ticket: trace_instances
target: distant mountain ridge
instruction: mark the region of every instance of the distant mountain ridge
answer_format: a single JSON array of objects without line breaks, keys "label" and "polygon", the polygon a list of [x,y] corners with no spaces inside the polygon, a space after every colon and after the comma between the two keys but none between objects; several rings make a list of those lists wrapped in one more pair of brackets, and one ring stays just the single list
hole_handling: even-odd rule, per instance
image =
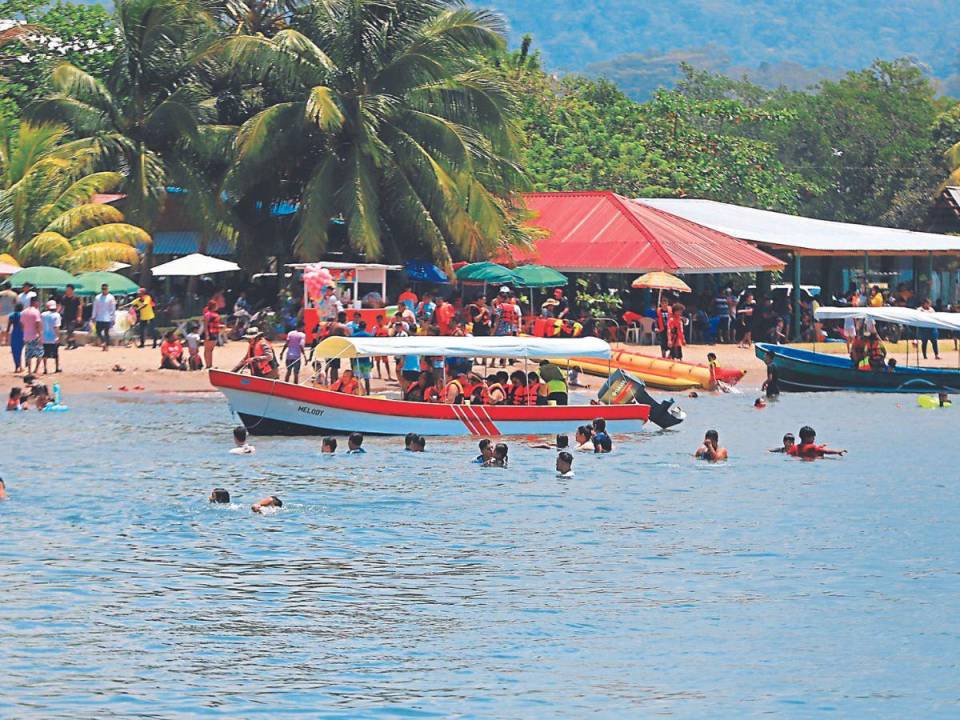
[{"label": "distant mountain ridge", "polygon": [[703,68],[735,75],[747,74],[758,82],[796,86],[869,65],[876,58],[912,57],[940,81],[944,92],[960,96],[960,4],[953,0],[810,0],[674,0],[668,3],[661,0],[489,0],[485,3],[502,13],[509,21],[511,39],[515,44],[523,34],[530,33],[550,69],[610,77],[636,96],[646,95],[661,79],[668,83],[677,76],[676,66],[681,59]]}]

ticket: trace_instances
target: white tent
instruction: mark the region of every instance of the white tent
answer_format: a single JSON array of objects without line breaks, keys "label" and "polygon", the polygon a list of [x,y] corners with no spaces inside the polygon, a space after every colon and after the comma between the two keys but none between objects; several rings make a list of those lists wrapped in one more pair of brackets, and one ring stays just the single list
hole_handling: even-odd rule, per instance
[{"label": "white tent", "polygon": [[960,252],[960,236],[917,232],[899,229],[835,222],[796,216],[707,200],[664,198],[653,199],[639,198],[639,202],[707,227],[750,242],[793,250],[801,255],[895,255],[952,254]]},{"label": "white tent", "polygon": [[911,308],[901,307],[820,307],[815,312],[815,317],[819,320],[836,320],[848,318],[862,319],[871,318],[876,321],[916,327],[960,331],[960,314],[937,312],[926,312]]},{"label": "white tent", "polygon": [[227,272],[240,271],[240,266],[233,262],[223,260],[198,253],[194,253],[152,268],[152,274],[157,277],[178,276],[192,277]]}]

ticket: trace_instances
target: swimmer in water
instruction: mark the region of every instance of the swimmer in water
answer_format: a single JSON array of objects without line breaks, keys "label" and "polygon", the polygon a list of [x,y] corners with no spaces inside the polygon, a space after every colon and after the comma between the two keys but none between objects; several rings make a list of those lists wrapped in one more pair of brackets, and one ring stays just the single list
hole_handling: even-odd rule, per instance
[{"label": "swimmer in water", "polygon": [[255,448],[247,443],[247,439],[248,435],[245,426],[237,426],[233,432],[235,447],[228,451],[232,454],[252,454],[255,452]]},{"label": "swimmer in water", "polygon": [[810,460],[830,455],[844,456],[847,452],[845,449],[839,450],[835,450],[827,449],[825,445],[816,445],[816,432],[811,426],[804,426],[799,430],[800,442],[796,447],[792,455],[804,459]]},{"label": "swimmer in water", "polygon": [[593,435],[593,431],[592,427],[588,425],[584,425],[577,428],[575,435],[575,450],[580,451],[593,451],[592,439]]},{"label": "swimmer in water", "polygon": [[421,435],[417,435],[413,442],[411,444],[411,452],[424,452],[426,442],[425,438]]},{"label": "swimmer in water", "polygon": [[706,432],[703,445],[695,451],[695,457],[713,462],[728,460],[728,454],[727,450],[719,445],[719,436],[716,430],[711,429]]},{"label": "swimmer in water", "polygon": [[0,500],[6,499],[6,488],[4,480],[0,477]]},{"label": "swimmer in water", "polygon": [[479,441],[478,445],[480,453],[473,462],[475,464],[483,465],[493,458],[493,445],[491,440],[486,438]]},{"label": "swimmer in water", "polygon": [[331,436],[327,436],[322,439],[321,453],[328,454],[332,454],[336,452],[337,446],[337,439]]},{"label": "swimmer in water", "polygon": [[569,443],[569,437],[565,434],[557,434],[555,440],[555,444],[545,443],[535,443],[527,446],[533,449],[555,449],[559,451],[568,449]]},{"label": "swimmer in water", "polygon": [[607,453],[612,452],[612,441],[606,430],[606,423],[604,418],[597,418],[592,421],[593,436],[591,439],[593,446],[594,453]]},{"label": "swimmer in water", "polygon": [[21,405],[22,391],[20,387],[14,387],[10,389],[6,410],[9,411],[19,411]]},{"label": "swimmer in water", "polygon": [[791,433],[786,433],[783,437],[782,441],[783,443],[781,447],[768,450],[772,453],[782,453],[790,455],[795,454],[795,450],[796,444],[794,435]]},{"label": "swimmer in water", "polygon": [[412,432],[406,434],[404,443],[405,445],[405,451],[412,451],[412,445],[417,438],[417,434]]},{"label": "swimmer in water", "polygon": [[355,432],[350,434],[348,438],[348,447],[347,454],[365,454],[366,450],[362,447],[363,439],[363,435]]},{"label": "swimmer in water", "polygon": [[209,502],[215,504],[230,504],[230,494],[225,488],[214,488],[209,497]]},{"label": "swimmer in water", "polygon": [[950,401],[949,396],[947,392],[942,391],[938,393],[938,400],[940,408],[948,407],[952,405],[952,401]]},{"label": "swimmer in water", "polygon": [[279,497],[272,495],[252,505],[250,510],[254,513],[262,514],[264,509],[269,508],[283,508],[283,503]]},{"label": "swimmer in water", "polygon": [[484,463],[484,467],[491,467],[506,468],[508,464],[508,446],[504,443],[498,443],[494,448],[492,457],[488,461]]},{"label": "swimmer in water", "polygon": [[766,401],[762,398],[758,397],[754,403],[754,409],[763,409],[767,407]]},{"label": "swimmer in water", "polygon": [[557,455],[556,464],[556,471],[559,478],[572,478],[574,475],[572,468],[573,457],[571,453],[566,451],[562,451]]}]

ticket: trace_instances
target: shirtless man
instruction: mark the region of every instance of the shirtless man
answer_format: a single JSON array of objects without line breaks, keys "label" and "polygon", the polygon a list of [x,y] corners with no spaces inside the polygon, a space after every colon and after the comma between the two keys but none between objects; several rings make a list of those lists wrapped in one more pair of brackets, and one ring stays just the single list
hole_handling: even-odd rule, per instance
[{"label": "shirtless man", "polygon": [[716,430],[710,429],[705,434],[703,445],[696,450],[695,457],[713,462],[728,460],[728,454],[727,450],[719,445],[719,436]]}]

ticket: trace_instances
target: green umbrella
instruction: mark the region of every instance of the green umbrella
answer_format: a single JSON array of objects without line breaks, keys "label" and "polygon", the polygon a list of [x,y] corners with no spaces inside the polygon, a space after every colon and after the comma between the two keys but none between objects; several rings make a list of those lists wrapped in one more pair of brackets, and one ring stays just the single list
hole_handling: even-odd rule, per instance
[{"label": "green umbrella", "polygon": [[518,267],[512,272],[520,278],[520,286],[535,288],[541,288],[562,286],[566,286],[568,282],[568,278],[561,273],[551,268],[545,266],[532,264]]},{"label": "green umbrella", "polygon": [[507,268],[492,262],[478,262],[463,266],[455,272],[457,277],[460,281],[481,282],[493,284],[519,284],[519,278],[512,271]]},{"label": "green umbrella", "polygon": [[66,285],[78,283],[74,276],[58,268],[47,266],[34,266],[19,271],[8,278],[11,287],[19,287],[26,283],[40,289],[48,289],[62,291],[66,289]]},{"label": "green umbrella", "polygon": [[111,293],[118,295],[128,295],[136,293],[139,287],[137,283],[117,273],[102,271],[96,272],[84,272],[77,276],[78,285],[76,287],[77,295],[92,296],[100,293],[102,284],[107,284]]}]

